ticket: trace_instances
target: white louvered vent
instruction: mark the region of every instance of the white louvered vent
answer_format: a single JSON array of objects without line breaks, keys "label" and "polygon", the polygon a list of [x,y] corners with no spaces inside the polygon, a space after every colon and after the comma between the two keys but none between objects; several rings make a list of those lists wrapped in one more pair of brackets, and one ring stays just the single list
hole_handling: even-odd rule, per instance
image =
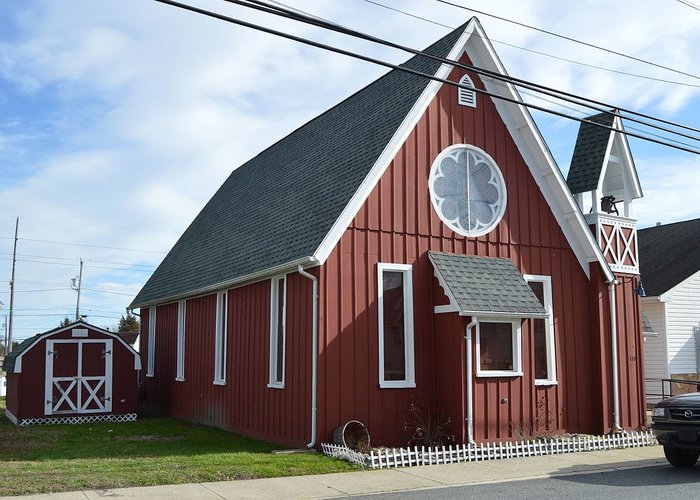
[{"label": "white louvered vent", "polygon": [[[458,105],[468,106],[474,108],[476,107],[476,93],[475,91],[460,87],[458,90]],[[473,80],[466,74],[460,79],[459,83],[474,88]]]}]

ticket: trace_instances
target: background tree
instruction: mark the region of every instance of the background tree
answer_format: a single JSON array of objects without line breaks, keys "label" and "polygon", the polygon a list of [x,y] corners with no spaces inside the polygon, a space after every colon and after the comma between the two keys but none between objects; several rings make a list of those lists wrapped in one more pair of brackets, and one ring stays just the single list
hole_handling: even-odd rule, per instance
[{"label": "background tree", "polygon": [[132,314],[127,310],[126,316],[122,315],[119,321],[117,332],[136,332],[140,331],[140,325],[139,320],[136,316]]},{"label": "background tree", "polygon": [[73,322],[67,317],[65,317],[60,323],[59,327],[64,327],[69,325]]}]

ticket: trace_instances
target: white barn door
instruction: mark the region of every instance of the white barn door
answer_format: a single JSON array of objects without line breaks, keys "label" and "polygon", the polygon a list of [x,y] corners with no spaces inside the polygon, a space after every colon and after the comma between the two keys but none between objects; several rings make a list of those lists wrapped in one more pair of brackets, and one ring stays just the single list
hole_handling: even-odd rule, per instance
[{"label": "white barn door", "polygon": [[113,341],[109,339],[61,339],[46,341],[45,415],[77,414],[110,412],[112,408],[112,355]]}]

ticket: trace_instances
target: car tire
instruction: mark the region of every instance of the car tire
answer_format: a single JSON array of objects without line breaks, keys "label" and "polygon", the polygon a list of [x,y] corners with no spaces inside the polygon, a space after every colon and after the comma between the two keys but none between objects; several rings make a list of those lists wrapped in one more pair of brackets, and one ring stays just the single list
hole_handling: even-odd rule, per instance
[{"label": "car tire", "polygon": [[700,451],[674,448],[664,444],[664,453],[668,462],[675,467],[686,468],[694,466],[700,455]]}]

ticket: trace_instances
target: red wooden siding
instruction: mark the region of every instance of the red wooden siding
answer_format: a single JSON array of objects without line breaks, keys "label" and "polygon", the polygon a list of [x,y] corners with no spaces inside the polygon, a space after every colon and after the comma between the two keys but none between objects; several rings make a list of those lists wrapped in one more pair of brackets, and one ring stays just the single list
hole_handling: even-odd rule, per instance
[{"label": "red wooden siding", "polygon": [[[441,410],[452,421],[450,430],[460,442],[465,440],[465,328],[469,319],[453,314],[434,315],[434,305],[448,303],[438,287],[426,252],[432,250],[511,259],[522,273],[551,276],[558,385],[535,387],[531,321],[522,321],[523,377],[473,378],[476,440],[502,440],[534,433],[599,432],[610,428],[609,315],[607,288],[599,265],[593,264],[589,281],[490,99],[477,94],[477,108],[457,106],[457,89],[443,86],[357,214],[324,265],[311,271],[319,278],[318,442],[330,440],[335,428],[353,418],[367,424],[373,445],[403,445],[407,437],[404,426],[411,401]],[[185,382],[175,382],[177,323],[177,304],[157,307],[155,377],[145,379],[145,403],[182,418],[221,427],[247,435],[301,447],[310,439],[310,427],[312,295],[310,281],[295,273],[288,275],[284,389],[268,389],[269,351],[270,279],[228,291],[227,385],[213,386],[216,294],[187,300]],[[508,202],[504,218],[494,230],[481,238],[467,238],[455,234],[440,221],[429,200],[428,177],[433,160],[444,148],[457,143],[470,143],[490,153],[501,169],[507,188]],[[379,389],[377,282],[378,262],[412,264],[416,389]],[[622,407],[625,427],[634,427],[640,420],[643,390],[636,377],[641,377],[641,330],[629,333],[624,326],[639,315],[637,300],[622,286],[620,298],[621,358],[638,360],[621,368],[625,394]],[[146,369],[148,346],[148,313],[142,312],[142,358]],[[461,74],[455,70],[449,79],[458,80]],[[483,87],[478,77],[471,75],[476,86]]]},{"label": "red wooden siding", "polygon": [[[537,426],[540,432],[586,431],[599,426],[590,403],[597,389],[591,381],[591,360],[595,354],[590,334],[589,288],[590,284],[490,99],[478,94],[476,108],[458,106],[455,88],[443,86],[341,239],[321,271],[321,330],[319,437],[328,440],[335,427],[352,418],[366,422],[374,443],[393,445],[404,440],[405,411],[411,398],[432,404],[434,396],[453,421],[463,421],[464,321],[433,315],[433,306],[445,300],[435,298],[433,270],[425,252],[432,250],[512,259],[522,273],[552,276],[558,385],[534,388],[534,361],[530,354],[532,332],[526,320],[522,327],[524,376],[511,378],[474,378],[475,439],[496,440],[519,436],[520,430]],[[455,234],[440,221],[429,200],[428,179],[433,160],[445,148],[456,143],[474,144],[489,153],[500,167],[507,186],[508,200],[505,216],[496,229],[483,237],[469,239]],[[378,389],[377,288],[377,262],[409,263],[413,265],[416,389]],[[456,70],[449,77],[455,81],[462,75]],[[476,85],[483,87],[478,77],[471,75]]]},{"label": "red wooden siding", "polygon": [[[8,391],[7,408],[19,419],[44,418],[45,379],[46,375],[46,340],[71,339],[72,328],[68,330],[43,338],[35,345],[22,354],[22,373],[8,376]],[[114,414],[135,413],[137,409],[137,372],[134,368],[134,354],[117,339],[88,328],[88,339],[113,339],[112,368],[112,412]],[[96,348],[86,345],[83,352],[83,370],[93,374],[104,374],[104,360],[101,356],[103,347]],[[59,352],[57,370],[61,369],[61,361],[65,362],[67,358],[72,364],[73,370],[78,358],[70,359],[65,356],[61,357]],[[62,354],[68,354],[65,349]]]},{"label": "red wooden siding", "polygon": [[[287,302],[284,389],[269,388],[269,360],[270,280],[228,290],[226,385],[213,385],[216,294],[187,300],[185,333],[186,339],[184,382],[176,382],[177,324],[177,303],[157,307],[154,377],[145,377],[145,401],[149,407],[170,413],[175,417],[216,426],[246,435],[301,447],[310,440],[310,406],[311,282],[295,273],[287,276]],[[147,360],[147,338],[142,348],[144,367]],[[148,321],[142,323],[142,338],[147,337]],[[144,308],[142,318],[148,316]]]}]

